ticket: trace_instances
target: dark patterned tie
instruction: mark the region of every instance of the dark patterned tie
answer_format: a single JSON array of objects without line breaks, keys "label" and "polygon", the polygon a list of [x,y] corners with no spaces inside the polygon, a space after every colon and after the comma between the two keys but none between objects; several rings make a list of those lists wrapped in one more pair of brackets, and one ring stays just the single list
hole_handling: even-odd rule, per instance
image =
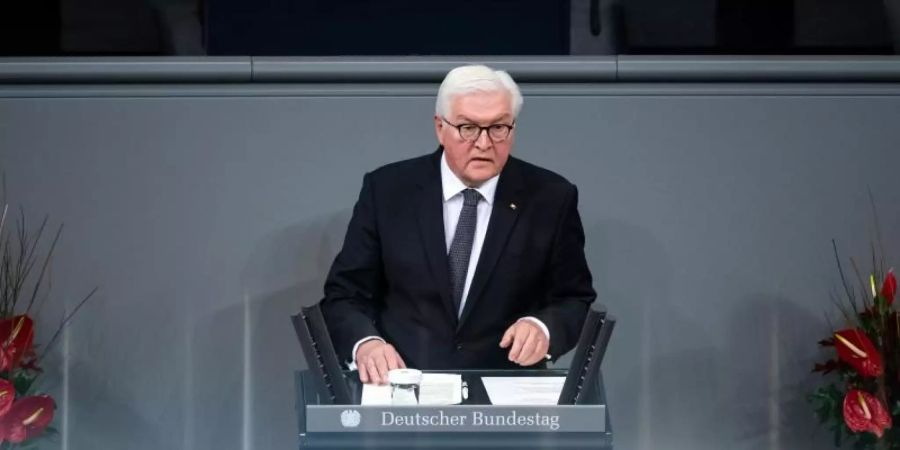
[{"label": "dark patterned tie", "polygon": [[477,205],[482,196],[475,189],[465,189],[462,193],[465,200],[462,208],[448,255],[450,275],[452,286],[452,297],[457,314],[459,314],[470,258],[475,233],[477,218]]}]

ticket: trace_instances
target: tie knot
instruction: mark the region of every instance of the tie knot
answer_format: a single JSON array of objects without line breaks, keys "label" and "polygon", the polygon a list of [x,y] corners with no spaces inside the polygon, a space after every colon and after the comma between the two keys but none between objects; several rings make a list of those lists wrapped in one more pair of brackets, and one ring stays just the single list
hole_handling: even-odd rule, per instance
[{"label": "tie knot", "polygon": [[476,206],[481,197],[480,193],[474,189],[469,188],[464,190],[463,189],[464,206]]}]

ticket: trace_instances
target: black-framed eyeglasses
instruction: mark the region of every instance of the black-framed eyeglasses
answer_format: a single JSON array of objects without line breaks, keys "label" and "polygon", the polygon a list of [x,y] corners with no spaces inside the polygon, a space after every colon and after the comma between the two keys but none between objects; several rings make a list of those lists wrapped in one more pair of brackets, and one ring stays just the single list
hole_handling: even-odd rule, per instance
[{"label": "black-framed eyeglasses", "polygon": [[465,123],[457,125],[450,122],[442,116],[441,118],[444,122],[457,129],[461,139],[471,142],[477,141],[483,131],[487,131],[489,138],[495,142],[501,142],[506,140],[513,130],[515,123],[511,124],[494,124],[484,127],[475,124]]}]

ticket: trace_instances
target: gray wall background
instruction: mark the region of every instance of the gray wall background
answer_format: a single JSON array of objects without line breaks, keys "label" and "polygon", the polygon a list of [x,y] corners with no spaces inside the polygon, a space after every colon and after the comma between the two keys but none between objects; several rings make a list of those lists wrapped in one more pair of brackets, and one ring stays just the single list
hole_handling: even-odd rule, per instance
[{"label": "gray wall background", "polygon": [[[96,284],[100,293],[79,314],[48,361],[44,387],[58,398],[60,439],[50,447],[73,449],[285,449],[297,446],[292,372],[305,366],[287,316],[320,299],[324,276],[340,245],[364,173],[385,163],[430,152],[436,146],[431,120],[436,82],[340,85],[310,83],[207,85],[67,85],[7,84],[0,87],[0,159],[13,205],[23,205],[32,221],[47,213],[66,226],[53,268],[53,291],[40,316],[38,341],[45,342],[62,313]],[[828,447],[831,437],[817,426],[804,396],[820,382],[809,370],[823,356],[815,345],[838,315],[828,296],[839,286],[829,241],[835,237],[844,256],[867,260],[872,224],[866,188],[874,191],[888,254],[900,258],[897,170],[900,165],[900,85],[893,83],[676,83],[666,80],[650,83],[524,83],[525,104],[517,130],[516,155],[565,175],[579,186],[588,257],[600,301],[620,318],[604,368],[617,449],[811,449]]]}]

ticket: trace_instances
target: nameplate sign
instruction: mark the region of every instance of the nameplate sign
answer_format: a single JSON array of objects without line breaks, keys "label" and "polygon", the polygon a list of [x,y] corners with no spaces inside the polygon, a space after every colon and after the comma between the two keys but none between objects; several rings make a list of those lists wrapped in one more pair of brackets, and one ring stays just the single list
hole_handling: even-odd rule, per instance
[{"label": "nameplate sign", "polygon": [[435,406],[368,406],[346,405],[308,405],[306,413],[306,433],[319,432],[534,432],[559,433],[580,432],[605,432],[606,415],[606,405],[509,406],[470,405]]}]

